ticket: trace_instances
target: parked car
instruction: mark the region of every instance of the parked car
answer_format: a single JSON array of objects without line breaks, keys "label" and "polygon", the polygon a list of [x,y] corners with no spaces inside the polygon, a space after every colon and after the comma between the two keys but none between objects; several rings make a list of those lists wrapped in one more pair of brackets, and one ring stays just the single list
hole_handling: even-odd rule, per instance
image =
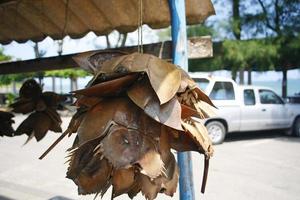
[{"label": "parked car", "polygon": [[196,81],[202,90],[211,98],[213,102],[218,108],[216,112],[217,116],[206,120],[205,124],[208,130],[210,136],[214,144],[219,144],[223,142],[227,133],[232,132],[254,131],[282,129],[289,133],[293,134],[295,136],[300,137],[300,104],[293,104],[287,103],[270,88],[257,86],[238,86],[232,79],[219,77],[202,76],[198,74],[191,74],[192,78]]},{"label": "parked car", "polygon": [[300,93],[296,93],[296,94],[292,96],[288,96],[286,99],[286,102],[291,103],[293,103],[300,104]]}]

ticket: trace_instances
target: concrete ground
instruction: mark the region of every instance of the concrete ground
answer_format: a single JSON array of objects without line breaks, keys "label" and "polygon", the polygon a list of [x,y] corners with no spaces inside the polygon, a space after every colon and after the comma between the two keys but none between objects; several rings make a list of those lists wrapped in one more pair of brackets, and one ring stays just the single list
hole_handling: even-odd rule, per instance
[{"label": "concrete ground", "polygon": [[[266,133],[246,133],[230,135],[224,144],[215,147],[215,154],[211,161],[210,166],[209,177],[205,195],[200,194],[203,165],[203,156],[193,153],[194,180],[196,200],[202,199],[207,200],[292,200],[299,199],[300,189],[299,185],[300,179],[300,138],[284,137],[281,133],[273,132]],[[87,199],[92,200],[94,196],[78,196],[76,186],[72,181],[65,178],[66,167],[65,162],[65,150],[71,146],[74,137],[64,139],[48,156],[41,161],[37,159],[43,152],[59,135],[54,133],[50,133],[39,143],[33,140],[23,147],[26,136],[21,136],[13,138],[0,138],[0,200],[7,200],[11,199],[24,200],[50,200]],[[173,199],[179,199],[178,193],[172,198],[161,195],[156,199],[168,200]],[[64,118],[63,128],[69,123],[70,118]],[[124,200],[129,199],[125,194],[115,200]],[[110,190],[104,197],[105,200],[110,199]],[[16,120],[18,125],[23,118],[18,116]],[[134,199],[143,199],[141,195]]]}]

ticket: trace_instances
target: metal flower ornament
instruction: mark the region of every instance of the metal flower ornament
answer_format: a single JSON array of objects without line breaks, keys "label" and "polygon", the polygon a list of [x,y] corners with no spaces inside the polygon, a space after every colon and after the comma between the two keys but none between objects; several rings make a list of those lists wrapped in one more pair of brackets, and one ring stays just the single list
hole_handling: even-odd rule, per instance
[{"label": "metal flower ornament", "polygon": [[75,59],[85,65],[81,66],[93,72],[94,76],[85,89],[79,90],[73,92],[77,99],[78,111],[73,117],[68,128],[59,140],[67,134],[78,133],[72,147],[69,150],[69,166],[67,172],[67,178],[71,179],[78,187],[79,194],[98,194],[102,196],[112,185],[112,198],[127,193],[131,199],[140,192],[148,199],[156,199],[158,192],[171,196],[175,193],[178,181],[179,171],[176,161],[171,149],[178,151],[194,151],[204,154],[206,164],[203,181],[203,192],[205,185],[209,159],[213,153],[213,147],[205,127],[198,118],[202,119],[213,115],[213,105],[209,98],[198,88],[196,84],[185,72],[175,65],[148,54],[134,53],[113,58],[103,63],[92,62],[89,55],[84,55]]},{"label": "metal flower ornament", "polygon": [[64,97],[53,92],[42,92],[42,88],[35,80],[31,79],[24,82],[19,92],[19,96],[14,103],[9,106],[13,109],[11,111],[15,113],[30,114],[18,127],[13,133],[14,136],[24,134],[28,135],[27,142],[34,137],[39,141],[44,138],[46,134],[49,130],[56,132],[63,132],[60,126],[62,121],[59,115],[56,110],[58,106],[58,104],[64,100]]}]

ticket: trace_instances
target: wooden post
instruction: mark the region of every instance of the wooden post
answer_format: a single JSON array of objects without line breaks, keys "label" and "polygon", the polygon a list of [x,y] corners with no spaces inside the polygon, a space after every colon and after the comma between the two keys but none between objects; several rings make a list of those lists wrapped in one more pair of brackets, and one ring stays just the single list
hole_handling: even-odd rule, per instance
[{"label": "wooden post", "polygon": [[[173,63],[182,67],[186,71],[188,71],[188,65],[187,42],[186,25],[185,4],[185,0],[169,0],[169,3],[171,15],[172,41],[172,49]],[[179,184],[180,194],[180,200],[194,200],[193,176],[192,173],[192,162],[191,153],[189,152],[179,153],[178,151],[177,157],[180,170]]]}]

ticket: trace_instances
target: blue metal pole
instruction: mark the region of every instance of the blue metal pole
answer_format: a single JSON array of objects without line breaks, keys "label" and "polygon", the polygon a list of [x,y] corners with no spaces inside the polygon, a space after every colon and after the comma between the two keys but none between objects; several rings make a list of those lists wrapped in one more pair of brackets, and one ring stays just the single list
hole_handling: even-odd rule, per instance
[{"label": "blue metal pole", "polygon": [[[171,15],[172,40],[173,47],[172,49],[173,59],[173,63],[182,67],[186,71],[188,71],[187,43],[186,24],[185,4],[185,0],[169,0],[169,4]],[[192,173],[192,165],[191,152],[178,153],[177,158],[180,171],[179,183],[180,195],[180,200],[194,200],[193,174]]]}]

